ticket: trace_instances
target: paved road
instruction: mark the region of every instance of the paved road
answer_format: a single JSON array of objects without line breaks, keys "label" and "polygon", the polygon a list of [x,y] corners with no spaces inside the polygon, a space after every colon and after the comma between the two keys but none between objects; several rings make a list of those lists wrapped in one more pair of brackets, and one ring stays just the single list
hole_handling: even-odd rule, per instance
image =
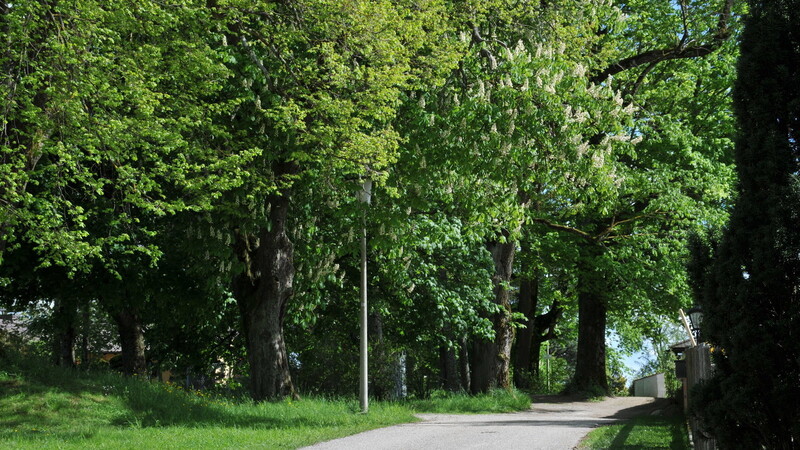
[{"label": "paved road", "polygon": [[561,397],[536,397],[533,407],[527,411],[504,414],[470,415],[420,414],[423,421],[373,430],[348,437],[321,443],[307,448],[316,450],[339,449],[389,450],[428,449],[445,450],[484,449],[567,450],[575,448],[583,437],[595,427],[639,415],[649,414],[656,410],[664,407],[664,403],[651,398],[637,397],[610,398],[600,402],[577,402]]}]

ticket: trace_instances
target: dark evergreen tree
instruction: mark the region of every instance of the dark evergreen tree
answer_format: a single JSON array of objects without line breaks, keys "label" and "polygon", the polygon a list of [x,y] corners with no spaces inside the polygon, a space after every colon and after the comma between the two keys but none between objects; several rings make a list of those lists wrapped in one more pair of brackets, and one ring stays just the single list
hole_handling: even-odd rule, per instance
[{"label": "dark evergreen tree", "polygon": [[760,1],[753,0],[742,39],[738,81],[734,91],[735,104],[740,130],[736,151],[739,178],[738,199],[708,272],[701,302],[706,313],[702,332],[714,347],[715,375],[696,391],[694,408],[723,448],[800,448],[800,225],[800,134],[800,0]]}]

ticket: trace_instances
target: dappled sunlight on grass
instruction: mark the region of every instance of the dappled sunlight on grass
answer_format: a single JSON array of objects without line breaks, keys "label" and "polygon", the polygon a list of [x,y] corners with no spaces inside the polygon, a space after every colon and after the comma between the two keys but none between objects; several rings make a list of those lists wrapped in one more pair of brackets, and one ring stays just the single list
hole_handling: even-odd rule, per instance
[{"label": "dappled sunlight on grass", "polygon": [[601,427],[591,432],[581,444],[580,449],[620,449],[689,450],[689,443],[685,420],[681,414],[672,416],[648,416],[638,417],[622,423]]},{"label": "dappled sunlight on grass", "polygon": [[204,391],[188,390],[176,384],[156,382],[134,377],[125,377],[112,372],[85,372],[54,367],[35,359],[6,357],[0,366],[0,448],[162,448],[166,442],[172,448],[226,447],[293,448],[389,425],[415,421],[414,412],[463,413],[488,413],[517,411],[531,408],[528,394],[513,390],[498,390],[475,396],[459,393],[434,392],[431,398],[392,402],[371,402],[369,414],[361,414],[356,398],[312,398],[256,403],[248,400],[227,398]]},{"label": "dappled sunlight on grass", "polygon": [[0,447],[29,448],[159,448],[167,441],[172,448],[203,447],[212,446],[246,448],[251,446],[279,448],[291,448],[379,427],[416,420],[407,406],[395,403],[373,402],[369,415],[360,414],[357,400],[311,398],[295,401],[255,403],[250,401],[235,401],[199,391],[189,391],[174,385],[121,376],[114,373],[88,373],[46,366],[43,362],[21,360],[5,361],[0,376]]}]

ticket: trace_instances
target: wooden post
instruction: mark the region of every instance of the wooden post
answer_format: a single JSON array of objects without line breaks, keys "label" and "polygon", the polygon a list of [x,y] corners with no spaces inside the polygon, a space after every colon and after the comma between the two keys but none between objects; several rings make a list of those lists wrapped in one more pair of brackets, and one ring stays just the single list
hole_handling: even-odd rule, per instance
[{"label": "wooden post", "polygon": [[[703,380],[710,377],[712,373],[712,367],[710,353],[710,346],[704,342],[698,345],[686,350],[687,370],[687,378],[686,382],[687,390],[690,394],[692,386]],[[709,437],[703,433],[703,426],[696,417],[690,416],[689,421],[695,450],[712,450],[716,449],[716,444],[715,439]]]}]

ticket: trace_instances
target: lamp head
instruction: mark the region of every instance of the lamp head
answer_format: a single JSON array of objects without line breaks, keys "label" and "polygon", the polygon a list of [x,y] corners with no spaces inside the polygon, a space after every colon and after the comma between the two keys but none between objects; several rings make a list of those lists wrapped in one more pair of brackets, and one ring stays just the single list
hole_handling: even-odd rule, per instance
[{"label": "lamp head", "polygon": [[686,311],[686,315],[688,316],[692,333],[696,341],[699,342],[701,341],[700,336],[701,338],[700,332],[701,326],[703,319],[703,313],[701,308],[695,306]]}]

